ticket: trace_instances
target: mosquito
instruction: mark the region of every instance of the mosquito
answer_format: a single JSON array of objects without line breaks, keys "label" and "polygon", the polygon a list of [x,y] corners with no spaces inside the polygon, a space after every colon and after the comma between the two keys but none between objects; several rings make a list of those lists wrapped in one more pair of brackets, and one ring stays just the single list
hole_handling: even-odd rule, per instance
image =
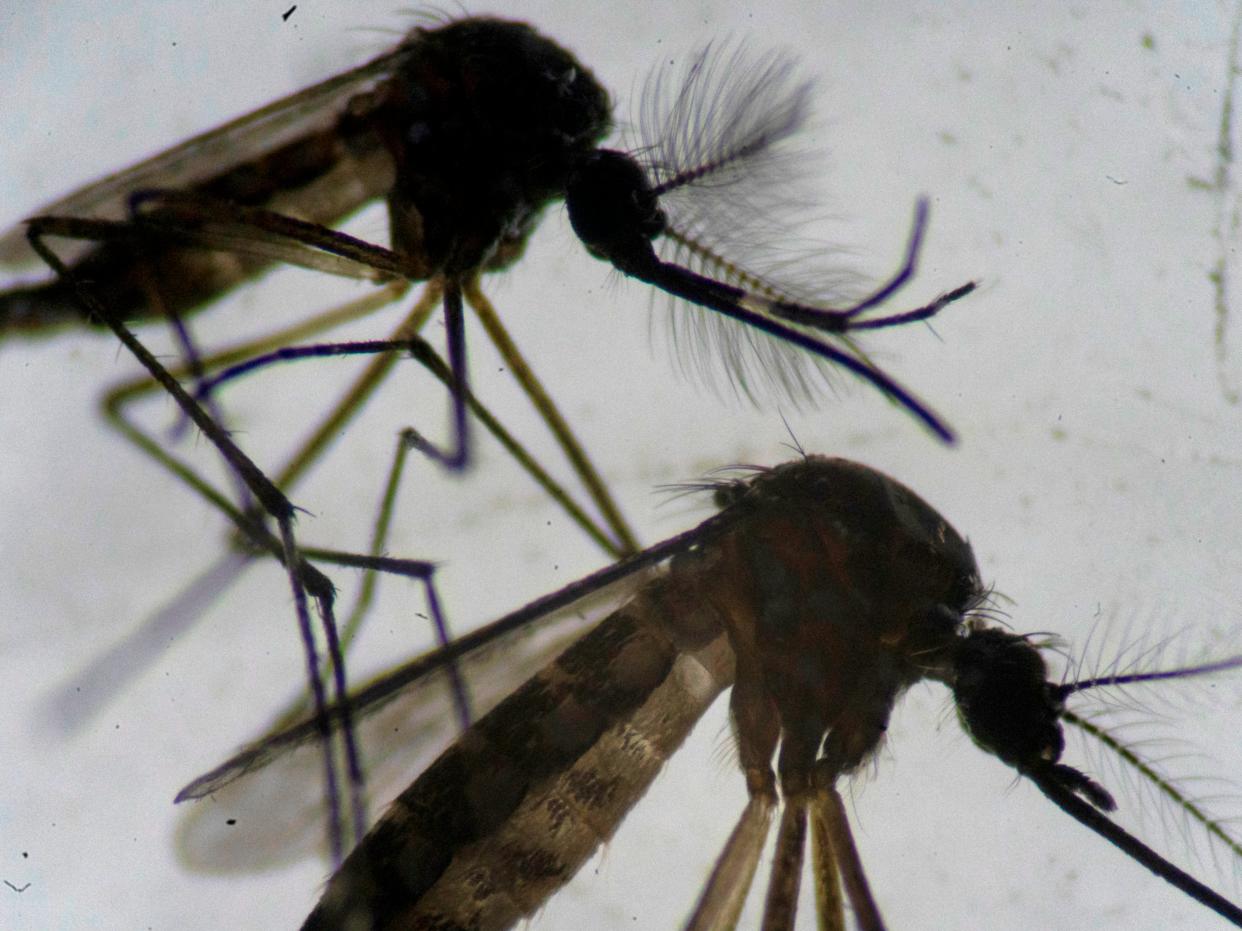
[{"label": "mosquito", "polygon": [[[881,745],[894,703],[914,682],[934,680],[950,688],[959,721],[976,745],[1016,771],[1071,817],[1213,913],[1242,927],[1242,909],[1173,864],[1107,816],[1118,807],[1112,793],[1084,771],[1062,762],[1065,723],[1081,728],[1238,858],[1242,845],[1159,769],[1067,702],[1082,692],[1219,673],[1242,666],[1242,657],[1168,670],[1114,673],[1058,683],[1051,679],[1041,652],[1054,643],[1045,635],[1018,635],[990,622],[989,598],[970,545],[940,514],[908,488],[871,468],[841,459],[807,456],[771,469],[752,467],[700,485],[723,510],[697,527],[535,602],[385,676],[353,697],[359,715],[401,701],[453,661],[469,665],[477,654],[571,609],[581,598],[628,580],[640,585],[630,598],[472,726],[406,789],[335,874],[303,928],[508,928],[537,911],[617,829],[717,695],[727,688],[738,756],[750,798],[688,921],[688,928],[734,927],[777,811],[783,804],[763,927],[794,927],[808,819],[813,839],[815,888],[822,928],[843,928],[846,898],[861,929],[881,929],[884,891],[871,892],[836,786],[863,766]],[[314,735],[311,721],[252,747],[184,789],[178,800],[214,794]]]},{"label": "mosquito", "polygon": [[[920,200],[905,258],[893,277],[864,299],[836,308],[797,298],[800,289],[745,267],[719,248],[739,249],[737,207],[725,202],[779,160],[782,144],[805,122],[810,84],[794,84],[792,61],[776,55],[753,59],[702,52],[691,60],[681,87],[654,86],[649,97],[641,157],[599,147],[613,125],[608,93],[572,54],[524,23],[471,17],[415,28],[396,49],[364,65],[231,122],[65,197],[0,240],[0,258],[14,263],[28,256],[27,242],[65,236],[79,243],[49,264],[65,268],[55,281],[0,293],[0,331],[39,333],[82,318],[81,284],[88,281],[99,309],[84,315],[95,323],[170,319],[189,359],[180,375],[195,375],[198,393],[266,365],[295,358],[363,354],[379,356],[317,431],[275,477],[275,486],[288,489],[364,402],[440,301],[444,305],[452,392],[451,439],[444,449],[415,433],[416,448],[452,470],[469,462],[463,299],[473,307],[508,367],[553,433],[606,523],[600,527],[558,493],[561,506],[614,556],[637,547],[604,483],[479,288],[479,276],[514,264],[548,203],[565,199],[571,223],[590,253],[676,297],[754,329],[743,335],[717,335],[715,344],[742,391],[751,395],[765,378],[794,396],[811,390],[804,367],[815,360],[844,368],[874,384],[946,441],[952,437],[943,421],[858,351],[850,334],[926,320],[976,287],[970,282],[911,312],[872,314],[913,277],[927,221],[927,203]],[[389,284],[392,289],[289,331],[200,360],[185,328],[185,314],[270,266],[274,260]],[[421,279],[430,283],[415,308],[388,339],[346,344],[287,346],[292,338],[376,309]],[[327,227],[377,197],[388,207],[392,249],[380,248]],[[124,386],[109,398],[109,411],[119,422],[121,405],[150,383]],[[251,489],[272,516],[286,508]],[[776,218],[756,216],[749,223],[756,235]],[[130,435],[174,472],[179,471],[158,450]],[[663,261],[656,245],[683,261]],[[817,285],[831,290],[833,272]],[[799,277],[821,273],[811,265]]]},{"label": "mosquito", "polygon": [[[563,495],[556,499],[615,555],[633,551],[637,544],[589,459],[504,329],[480,286],[480,275],[513,265],[547,205],[564,199],[571,224],[590,254],[682,301],[745,327],[723,355],[748,394],[756,367],[793,394],[807,386],[799,365],[841,367],[875,386],[946,442],[953,437],[942,419],[857,349],[853,334],[927,320],[976,288],[970,281],[915,309],[889,313],[885,305],[913,278],[927,223],[927,201],[919,201],[902,263],[872,294],[844,303],[825,302],[730,260],[712,236],[710,211],[677,215],[678,201],[699,186],[724,200],[749,171],[764,165],[805,121],[810,85],[794,82],[792,62],[777,55],[750,60],[706,51],[692,59],[681,85],[656,108],[665,142],[634,154],[601,147],[613,124],[609,95],[573,54],[524,23],[468,16],[414,29],[395,50],[65,197],[0,241],[0,255],[16,255],[23,238],[56,274],[55,281],[0,294],[0,319],[7,330],[40,332],[79,318],[107,326],[221,453],[241,486],[239,507],[154,442],[118,419],[128,436],[233,520],[252,546],[278,557],[288,571],[316,707],[325,703],[308,598],[317,604],[337,695],[345,694],[344,662],[331,610],[332,584],[299,549],[287,489],[360,406],[400,355],[411,354],[428,366],[415,336],[439,303],[445,310],[451,438],[443,446],[412,430],[404,434],[410,446],[451,470],[465,469],[470,457],[464,306],[471,306],[521,386],[550,428],[605,522],[597,533]],[[417,280],[429,284],[395,332],[377,341],[287,346],[288,333],[202,359],[188,332],[185,316],[205,301],[261,272],[276,261],[383,284],[383,304]],[[348,355],[376,356],[364,374],[286,467],[270,477],[232,440],[212,400],[220,384],[278,361]],[[329,226],[377,197],[388,205],[391,242],[387,249],[342,233]],[[187,362],[170,372],[126,325],[151,319],[172,320]],[[302,333],[343,317],[340,310],[299,328]],[[53,251],[51,238],[97,244]],[[112,396],[116,405],[144,387],[130,385]],[[255,524],[259,514],[276,522],[275,536]],[[374,309],[373,299],[347,309],[346,316]]]},{"label": "mosquito", "polygon": [[[649,161],[599,146],[613,125],[608,94],[572,54],[525,24],[477,16],[414,29],[395,50],[69,195],[0,241],[0,257],[21,258],[26,240],[59,237],[101,242],[50,283],[0,294],[0,330],[39,332],[81,317],[80,281],[88,281],[107,314],[128,322],[167,317],[181,326],[186,312],[279,261],[396,285],[428,279],[428,290],[391,338],[363,343],[288,347],[277,337],[200,360],[185,337],[191,373],[226,367],[211,380],[200,374],[198,392],[265,365],[294,358],[363,354],[380,356],[320,430],[276,478],[286,488],[360,404],[439,301],[443,301],[452,381],[452,438],[444,449],[420,437],[418,449],[453,470],[469,461],[463,299],[471,304],[508,366],[557,439],[608,525],[613,553],[633,551],[635,543],[602,481],[478,287],[478,275],[513,265],[547,204],[564,199],[572,225],[590,253],[678,298],[754,329],[719,342],[723,357],[747,394],[758,377],[771,379],[792,394],[809,390],[801,368],[809,359],[845,368],[875,385],[946,441],[952,436],[940,417],[857,351],[850,334],[928,319],[975,288],[970,282],[913,311],[873,314],[913,277],[927,220],[927,203],[920,200],[905,258],[893,277],[864,299],[836,308],[803,300],[771,275],[756,274],[721,252],[739,218],[676,208],[697,188],[723,204],[747,177],[755,177],[805,121],[810,84],[794,84],[792,62],[775,55],[751,61],[702,53],[693,59],[680,89],[655,88],[664,98],[644,145]],[[388,206],[392,249],[378,247],[325,227],[380,196]],[[682,257],[682,263],[660,259],[655,245]],[[363,302],[349,314],[373,310],[373,302]]]},{"label": "mosquito", "polygon": [[[69,195],[0,240],[0,257],[12,262],[28,256],[23,239],[57,236],[102,244],[76,260],[71,277],[0,294],[0,329],[35,333],[82,318],[73,279],[88,279],[110,313],[125,320],[181,318],[210,298],[260,272],[277,260],[376,281],[431,281],[442,285],[454,378],[465,384],[459,319],[470,281],[516,262],[546,205],[564,199],[573,228],[591,254],[677,298],[735,321],[871,382],[945,440],[952,435],[938,416],[860,354],[848,337],[837,346],[829,338],[925,320],[975,289],[971,281],[914,310],[873,315],[914,276],[927,221],[927,202],[920,199],[904,259],[894,275],[867,297],[836,307],[798,299],[793,288],[720,252],[717,241],[738,248],[736,228],[750,204],[726,202],[806,121],[811,84],[794,82],[794,61],[780,55],[752,56],[707,49],[692,58],[677,89],[658,71],[648,95],[638,155],[601,147],[613,124],[608,93],[572,54],[525,24],[478,16],[415,28],[394,51]],[[380,196],[388,205],[393,248],[383,249],[324,227]],[[453,451],[439,457],[458,468],[466,461],[463,404],[455,402]],[[782,370],[767,377],[804,387],[802,375]],[[761,341],[750,348],[773,366],[780,359]],[[711,197],[685,203],[696,187],[714,189]],[[249,367],[297,355],[286,350],[279,356],[250,359]],[[749,364],[735,347],[730,364]],[[657,247],[683,260],[663,261]],[[776,219],[756,215],[750,227]],[[504,343],[490,322],[489,336]],[[333,354],[327,346],[306,354]],[[352,352],[381,352],[373,345]]]}]

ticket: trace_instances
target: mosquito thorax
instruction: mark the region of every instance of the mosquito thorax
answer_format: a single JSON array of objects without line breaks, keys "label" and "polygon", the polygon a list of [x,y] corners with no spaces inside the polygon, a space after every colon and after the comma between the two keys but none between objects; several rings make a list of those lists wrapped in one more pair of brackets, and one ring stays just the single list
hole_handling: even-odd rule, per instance
[{"label": "mosquito thorax", "polygon": [[615,150],[599,149],[581,158],[570,176],[566,191],[566,204],[570,221],[576,234],[591,254],[614,264],[622,271],[650,266],[655,257],[651,241],[666,229],[666,219],[645,171],[632,156]]},{"label": "mosquito thorax", "polygon": [[430,268],[455,273],[502,268],[518,257],[544,206],[563,196],[570,170],[607,135],[612,126],[610,97],[594,76],[573,54],[524,23],[487,18],[465,18],[434,29],[416,28],[406,40],[406,55],[395,77],[384,86],[378,106],[369,116],[396,164],[396,182],[389,198],[394,249],[426,254]]},{"label": "mosquito thorax", "polygon": [[861,604],[910,607],[919,617],[919,624],[946,636],[955,630],[963,613],[979,599],[983,587],[971,544],[935,509],[905,485],[865,465],[838,458],[811,455],[757,474],[739,504],[765,510],[782,501],[791,509],[816,515],[842,544],[841,561],[846,587],[858,591]]},{"label": "mosquito thorax", "polygon": [[961,618],[980,596],[979,574],[971,547],[938,512],[903,485],[867,466],[833,458],[810,456],[754,475],[748,490],[729,510],[735,517],[721,534],[724,602],[747,607],[726,613],[725,623],[738,664],[732,704],[743,764],[754,788],[770,782],[771,738],[780,728],[780,786],[784,794],[806,791],[822,768],[835,777],[858,769],[882,743],[894,702],[906,688],[929,675],[929,668],[947,663],[950,645],[960,637]]}]

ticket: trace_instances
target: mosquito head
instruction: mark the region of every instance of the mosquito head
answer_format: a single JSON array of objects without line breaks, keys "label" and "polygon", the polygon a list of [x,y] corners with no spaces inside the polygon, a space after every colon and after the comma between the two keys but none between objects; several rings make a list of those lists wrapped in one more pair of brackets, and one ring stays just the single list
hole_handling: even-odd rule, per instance
[{"label": "mosquito head", "polygon": [[1079,795],[1102,811],[1112,811],[1117,806],[1108,792],[1081,772],[1059,762],[1064,746],[1061,718],[1064,708],[1062,688],[1048,681],[1047,668],[1038,648],[1027,638],[994,628],[973,625],[954,645],[952,687],[960,721],[977,745],[1041,784],[1050,782]]},{"label": "mosquito head", "polygon": [[566,191],[566,203],[570,222],[576,234],[591,254],[614,264],[622,271],[649,266],[654,256],[652,240],[665,230],[666,219],[645,171],[630,155],[613,150],[599,149],[580,159],[569,179]]}]

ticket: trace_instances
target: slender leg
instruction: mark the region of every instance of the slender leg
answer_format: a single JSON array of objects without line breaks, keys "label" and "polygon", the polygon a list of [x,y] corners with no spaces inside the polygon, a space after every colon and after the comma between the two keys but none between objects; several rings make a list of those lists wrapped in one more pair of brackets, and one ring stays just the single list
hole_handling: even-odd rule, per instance
[{"label": "slender leg", "polygon": [[750,888],[757,865],[769,832],[775,807],[775,799],[764,796],[754,796],[749,801],[717,861],[686,926],[686,931],[722,931],[735,928]]},{"label": "slender leg", "polygon": [[[393,367],[408,351],[451,390],[453,379],[443,374],[450,371],[428,350],[416,349],[409,344],[434,310],[442,292],[438,283],[429,284],[414,308],[386,340],[374,341],[389,348],[377,355],[289,462],[277,473],[277,484],[286,490],[302,477],[372,395]],[[286,345],[388,305],[409,287],[405,282],[388,284],[383,290],[275,334],[222,350],[202,360],[204,371],[220,373],[207,380],[209,391],[218,383],[295,353]],[[466,406],[506,451],[596,544],[614,558],[629,552],[606,532],[467,389]],[[218,497],[191,478],[154,441],[140,438],[138,428],[124,416],[123,409],[133,400],[160,388],[150,377],[124,382],[109,393],[104,406],[109,420],[120,432],[218,508]],[[595,477],[606,505],[597,498],[602,514],[616,513],[606,489]],[[304,347],[297,355],[345,354],[309,351],[326,347]],[[187,374],[185,367],[169,370],[179,379]],[[611,528],[618,539],[622,536],[615,522]],[[340,344],[341,349],[360,344]]]},{"label": "slender leg", "polygon": [[450,375],[451,421],[451,438],[447,447],[442,448],[413,430],[407,431],[410,443],[430,459],[451,471],[463,471],[470,461],[470,443],[465,399],[468,392],[464,323],[461,286],[456,280],[447,280],[444,284],[443,300],[447,338],[447,350]]},{"label": "slender leg", "polygon": [[[422,581],[439,647],[445,647],[452,641],[433,581],[435,566],[432,562],[407,560],[402,562],[403,568],[397,568],[395,562],[384,558],[390,525],[395,508],[396,494],[401,483],[408,451],[412,446],[407,430],[399,438],[373,531],[369,555],[357,563],[347,554],[328,554],[308,548],[305,552],[312,557],[325,556],[337,564],[356,565],[367,570],[357,604],[348,621],[342,628],[341,642],[347,648],[359,626],[371,599],[379,570],[399,574]],[[447,674],[459,723],[463,733],[473,721],[468,689],[457,661],[448,665]],[[392,561],[392,568],[379,568]]]},{"label": "slender leg", "polygon": [[[409,266],[410,259],[324,228],[264,211],[201,203],[198,197],[156,193],[141,196],[132,204],[136,222],[130,226],[108,222],[43,217],[31,225],[31,239],[50,266],[80,292],[90,313],[108,325],[150,371],[151,382],[174,396],[188,420],[193,421],[217,446],[243,484],[278,525],[280,542],[276,552],[289,567],[318,715],[322,718],[326,699],[310,626],[305,587],[313,570],[301,557],[292,530],[293,509],[280,489],[293,481],[357,410],[398,355],[391,351],[376,361],[367,374],[273,483],[229,440],[220,420],[203,407],[211,403],[207,387],[198,405],[118,321],[111,320],[102,305],[86,296],[81,283],[37,241],[45,234],[102,239],[160,234],[185,235],[196,245],[232,249],[267,259],[277,259],[329,272],[389,282],[392,289],[404,287],[391,279],[425,271]],[[432,446],[411,431],[407,441],[451,469],[462,469],[469,460],[466,360],[460,283],[452,281],[431,285],[405,323],[411,336],[426,320],[442,287],[446,316],[454,434],[446,451]],[[636,544],[591,465],[504,332],[495,328],[524,377],[520,383],[548,421],[620,542],[607,541],[609,549],[636,550]],[[225,496],[134,429],[124,433],[229,517],[262,548],[245,491],[240,508],[231,506]],[[344,665],[332,620],[331,585],[325,580],[313,588],[329,653],[335,659],[329,669],[342,702],[345,694]],[[345,754],[355,812],[361,811],[361,768],[351,742]],[[331,798],[336,799],[336,775],[331,750],[325,746],[325,774]],[[196,380],[202,377],[207,363],[191,349],[187,369]],[[464,722],[469,716],[460,677],[455,675],[459,710]],[[473,302],[491,311],[490,306],[471,280]],[[115,393],[111,399],[118,410],[126,393]]]},{"label": "slender leg", "polygon": [[[239,525],[248,520],[213,486],[137,426],[124,414],[128,403],[160,386],[150,378],[131,380],[110,392],[105,409],[111,424],[129,440]],[[128,677],[146,661],[133,662],[133,657],[153,655],[142,647],[140,635],[129,639],[117,651],[117,661],[97,664],[62,690],[52,705],[56,718],[77,723],[85,717],[121,686],[109,672]],[[566,513],[611,555],[620,555],[591,519],[484,405],[467,390],[465,404],[480,423]],[[388,352],[373,361],[343,400],[283,473],[292,483],[324,448],[325,439],[336,432],[359,409],[398,356]],[[188,626],[207,604],[198,582],[183,597],[159,612],[145,627],[165,628],[172,622]],[[418,341],[405,344],[416,360],[447,386],[451,385],[451,369],[425,344]],[[370,572],[364,580],[363,592],[340,636],[347,649],[369,602],[375,576]],[[382,551],[397,487],[390,481],[376,526],[371,552],[376,556]],[[250,357],[253,350],[280,338],[278,333],[261,342],[231,348],[203,361],[209,369]],[[403,336],[419,326],[433,310],[438,291],[434,289],[419,302],[393,336]],[[245,552],[229,559],[231,579],[244,568],[255,551],[253,542],[244,541]],[[464,719],[469,715],[464,686],[456,685],[458,714]],[[374,309],[368,304],[332,312],[333,317],[346,312],[350,317]],[[217,567],[206,575],[227,585]],[[302,705],[285,713],[298,716],[305,710]],[[407,438],[401,445],[403,452],[411,446]],[[95,696],[89,702],[81,700],[84,695]]]},{"label": "slender leg", "polygon": [[547,425],[612,531],[623,555],[635,553],[640,547],[608,491],[606,485],[550,396],[545,390],[503,326],[496,311],[479,287],[477,278],[465,283],[465,296],[517,382]]},{"label": "slender leg", "polygon": [[762,926],[763,931],[792,931],[795,925],[804,853],[807,821],[807,808],[803,797],[796,797],[785,801],[769,883]]},{"label": "slender leg", "polygon": [[[196,578],[178,596],[152,614],[142,625],[55,692],[48,703],[49,713],[58,725],[72,730],[83,725],[156,658],[176,632],[192,626],[219,593],[235,581],[264,547],[240,534],[238,551],[225,555]],[[148,375],[123,382],[109,391],[102,404],[104,416],[110,427],[219,511],[237,528],[251,520],[224,494],[183,461],[171,455],[160,442],[140,428],[127,414],[128,405],[152,392],[164,390],[160,383]],[[259,340],[232,347],[200,360],[205,371],[211,371],[293,339],[305,337],[386,306],[407,289],[403,282],[400,288],[391,287]],[[187,366],[169,369],[169,374],[179,380],[189,374]],[[345,643],[352,637],[342,634]]]},{"label": "slender leg", "polygon": [[[307,590],[311,591],[319,605],[338,701],[347,701],[344,661],[338,650],[330,613],[333,589],[329,580],[306,562],[299,553],[293,531],[294,509],[291,503],[231,439],[215,420],[189,395],[127,327],[109,313],[42,240],[38,228],[32,225],[29,231],[30,244],[54,272],[72,285],[78,298],[91,315],[107,325],[132,354],[164,388],[194,424],[208,437],[268,514],[276,521],[280,535],[279,555],[288,574],[318,719],[322,722],[325,779],[330,798],[330,842],[335,859],[340,859],[341,815],[337,801],[337,778],[331,731],[326,713],[327,698],[319,672],[319,661],[310,615]],[[344,732],[350,775],[361,772],[351,732]],[[249,520],[239,526],[245,532],[252,532]],[[360,798],[361,786],[355,786],[352,795]]]},{"label": "slender leg", "polygon": [[841,881],[852,907],[860,931],[884,931],[885,925],[870,890],[863,867],[852,837],[842,799],[833,785],[819,785],[814,802],[817,821],[822,821],[824,831],[840,872]]},{"label": "slender leg", "polygon": [[[320,225],[301,221],[266,209],[242,207],[176,191],[152,191],[137,196],[130,207],[138,225],[173,236],[181,235],[196,243],[286,262],[339,275],[385,281],[393,277],[428,278],[431,270],[411,256],[377,246]],[[465,293],[519,383],[554,434],[613,533],[622,554],[637,552],[638,544],[597,473],[561,415],[512,342],[480,288],[476,276],[464,283]],[[456,389],[465,390],[465,350],[460,318],[460,293],[453,282],[445,287],[445,305],[449,339],[448,353]],[[447,467],[460,470],[468,461],[464,410],[459,400],[454,403],[454,438],[448,452],[429,446],[426,452]],[[56,233],[97,238],[82,222],[58,218],[41,218],[44,223],[65,226]]]},{"label": "slender leg", "polygon": [[845,931],[844,903],[838,866],[823,815],[821,801],[817,798],[811,808],[812,848],[819,931]]}]

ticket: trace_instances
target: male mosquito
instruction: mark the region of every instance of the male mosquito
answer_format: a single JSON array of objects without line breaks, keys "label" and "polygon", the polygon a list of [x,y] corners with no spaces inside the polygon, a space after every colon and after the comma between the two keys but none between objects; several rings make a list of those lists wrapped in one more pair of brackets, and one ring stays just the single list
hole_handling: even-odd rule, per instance
[{"label": "male mosquito", "polygon": [[[51,282],[0,293],[0,332],[40,332],[83,317],[82,283],[88,282],[96,306],[84,317],[97,323],[171,319],[180,335],[199,393],[263,365],[295,358],[362,354],[379,356],[275,480],[286,489],[357,410],[440,301],[444,302],[452,404],[452,438],[445,449],[414,433],[416,448],[452,469],[468,462],[463,298],[471,304],[511,371],[558,441],[604,520],[602,527],[558,496],[573,518],[615,555],[635,549],[635,540],[589,460],[478,287],[480,273],[505,269],[519,258],[544,208],[564,198],[573,227],[590,253],[688,303],[753,328],[745,336],[717,337],[716,345],[741,390],[750,395],[766,379],[793,396],[811,392],[805,365],[828,363],[870,381],[946,440],[952,437],[942,420],[858,351],[850,334],[927,319],[974,288],[970,282],[913,311],[875,314],[913,275],[928,216],[921,200],[904,260],[892,278],[865,298],[833,309],[821,299],[837,282],[824,272],[817,296],[720,251],[739,244],[737,204],[720,207],[780,156],[780,147],[806,120],[809,84],[795,84],[789,59],[703,53],[692,59],[679,88],[653,87],[638,158],[599,146],[613,125],[608,94],[572,54],[525,24],[480,16],[416,27],[397,48],[371,62],[252,113],[60,199],[27,225],[0,238],[0,260],[19,261],[29,255],[26,242],[68,236],[78,247],[45,261],[64,272]],[[184,327],[184,316],[215,296],[269,267],[275,260],[401,287],[412,280],[430,282],[415,308],[387,340],[294,347],[288,341],[394,300],[393,290],[252,344],[199,359]],[[392,249],[379,248],[327,227],[377,197],[387,202]],[[112,395],[109,408],[119,418],[119,405],[148,386],[128,385]],[[275,517],[287,507],[255,491],[263,507]],[[775,217],[755,216],[751,226],[770,234]],[[176,471],[153,443],[142,447]],[[821,273],[811,265],[798,271],[803,279]]]},{"label": "male mosquito", "polygon": [[[415,335],[439,303],[445,308],[448,370],[452,438],[443,447],[410,430],[408,444],[452,470],[469,461],[464,305],[469,303],[560,445],[605,521],[595,532],[580,508],[570,513],[615,555],[637,547],[593,466],[511,341],[479,285],[481,273],[507,268],[520,256],[543,209],[564,198],[572,227],[591,254],[672,296],[749,328],[723,354],[747,394],[758,372],[795,395],[808,387],[802,364],[844,368],[872,384],[946,441],[952,436],[941,418],[857,350],[852,334],[925,320],[975,289],[969,282],[912,311],[888,312],[884,305],[913,277],[927,221],[927,205],[920,200],[904,258],[893,277],[859,300],[831,303],[811,289],[782,285],[778,276],[745,269],[720,250],[730,239],[712,230],[712,212],[678,207],[697,185],[723,201],[740,181],[768,160],[805,119],[809,85],[795,83],[790,62],[778,56],[754,58],[705,52],[692,60],[680,87],[667,93],[654,121],[662,134],[641,157],[601,146],[613,123],[608,93],[570,52],[525,24],[486,17],[470,17],[415,28],[395,50],[67,196],[0,242],[0,256],[15,256],[24,238],[58,276],[51,282],[0,294],[0,323],[6,330],[41,331],[81,317],[109,327],[222,454],[243,487],[240,508],[154,442],[124,424],[127,435],[233,520],[254,546],[281,559],[289,573],[316,704],[324,705],[307,594],[318,604],[337,692],[344,692],[344,671],[331,611],[332,584],[304,557],[293,532],[294,508],[284,493],[405,351],[424,361]],[[290,332],[202,359],[185,327],[185,315],[208,299],[262,271],[276,261],[383,283],[392,299],[411,281],[428,281],[420,299],[388,339],[289,347]],[[216,385],[268,364],[298,358],[364,354],[377,358],[286,468],[269,478],[231,438],[211,402]],[[386,200],[391,248],[378,247],[327,226],[376,197]],[[188,358],[182,369],[167,369],[126,326],[146,319],[171,319]],[[53,237],[98,244],[60,254],[49,245]],[[547,487],[546,476],[517,451],[513,454]],[[273,518],[279,533],[267,535],[255,515]],[[117,404],[143,387],[126,386],[113,396]],[[347,312],[371,311],[378,302],[367,299]],[[194,383],[193,395],[179,381],[188,375]]]},{"label": "male mosquito", "polygon": [[[481,719],[413,782],[334,875],[304,928],[507,928],[538,910],[615,831],[708,706],[731,685],[731,718],[750,799],[691,916],[689,928],[734,927],[780,800],[784,802],[763,927],[793,927],[808,818],[811,824],[821,927],[843,928],[846,897],[861,928],[881,929],[885,889],[871,892],[835,787],[876,753],[897,697],[915,681],[939,681],[951,690],[961,725],[979,747],[1013,768],[1067,814],[1204,907],[1242,928],[1242,910],[1161,856],[1106,816],[1118,806],[1110,792],[1085,772],[1062,762],[1064,722],[1083,729],[1237,857],[1242,845],[1167,777],[1089,717],[1066,708],[1067,699],[1087,690],[1203,675],[1242,667],[1242,657],[1163,671],[1123,672],[1059,683],[1052,681],[1040,652],[1052,644],[1047,635],[1018,635],[988,623],[988,600],[971,547],[942,516],[906,487],[864,465],[812,455],[771,469],[705,483],[723,510],[698,527],[569,586],[392,673],[353,696],[359,714],[410,698],[410,689],[453,661],[469,664],[481,647],[494,647],[602,588],[645,573],[632,597]],[[181,799],[212,794],[315,734],[309,722],[251,748],[183,790]]]}]

